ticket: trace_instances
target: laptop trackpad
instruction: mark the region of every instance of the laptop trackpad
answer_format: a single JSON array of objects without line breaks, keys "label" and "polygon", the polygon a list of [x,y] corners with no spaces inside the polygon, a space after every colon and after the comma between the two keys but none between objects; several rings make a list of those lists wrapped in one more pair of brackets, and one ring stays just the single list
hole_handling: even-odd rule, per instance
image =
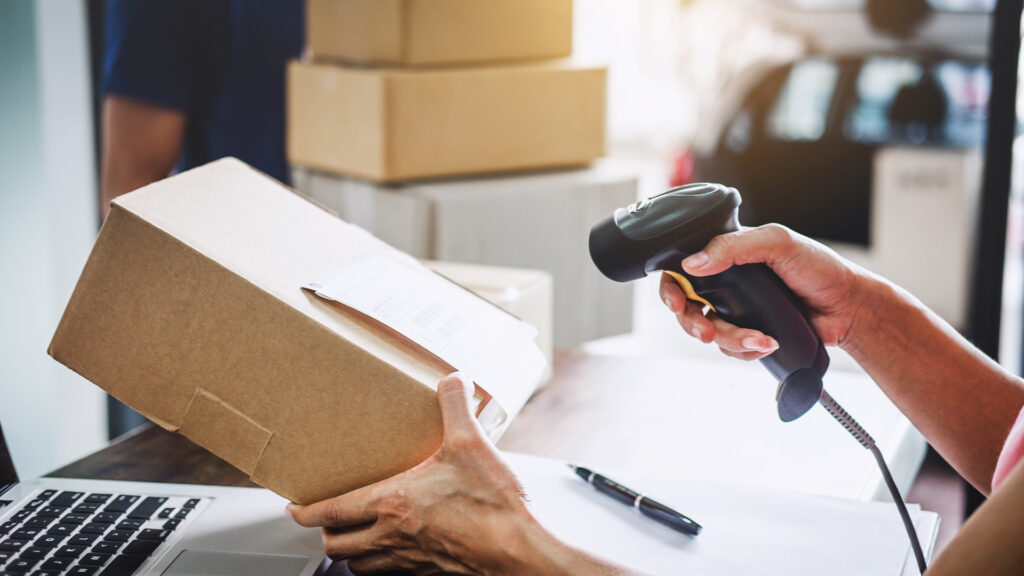
[{"label": "laptop trackpad", "polygon": [[185,550],[162,572],[162,576],[299,576],[309,561],[309,558],[301,556],[237,553]]}]

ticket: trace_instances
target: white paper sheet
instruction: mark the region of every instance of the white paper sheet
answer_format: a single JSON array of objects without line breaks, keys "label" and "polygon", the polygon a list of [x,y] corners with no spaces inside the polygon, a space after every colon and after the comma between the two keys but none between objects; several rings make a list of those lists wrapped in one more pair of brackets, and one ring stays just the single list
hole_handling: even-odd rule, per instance
[{"label": "white paper sheet", "polygon": [[[564,541],[637,570],[652,574],[732,575],[829,576],[901,575],[910,545],[893,503],[861,502],[734,485],[712,484],[608,472],[610,477],[688,515],[704,527],[699,537],[689,537],[663,526],[600,493],[579,479],[562,462],[517,454],[505,454],[529,495],[531,510],[544,526]],[[910,506],[914,517],[931,516],[932,523],[917,522],[920,527],[930,526],[932,533],[919,535],[923,541],[934,541],[935,515]]]},{"label": "white paper sheet", "polygon": [[310,283],[306,287],[321,297],[341,303],[391,327],[468,376],[494,398],[506,412],[508,422],[516,416],[537,385],[547,361],[535,343],[535,328],[426,268],[417,261],[393,249],[363,253],[343,259],[328,277]]}]

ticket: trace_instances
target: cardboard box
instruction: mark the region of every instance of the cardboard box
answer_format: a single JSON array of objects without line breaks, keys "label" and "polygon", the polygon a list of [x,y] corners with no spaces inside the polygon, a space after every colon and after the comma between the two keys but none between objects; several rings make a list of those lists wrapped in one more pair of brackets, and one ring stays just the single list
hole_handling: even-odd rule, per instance
[{"label": "cardboard box", "polygon": [[572,0],[307,0],[307,43],[315,59],[337,59],[362,63],[409,65],[486,62],[498,60],[564,57],[570,55],[572,48]]},{"label": "cardboard box", "polygon": [[287,75],[287,151],[289,162],[326,172],[384,182],[507,171],[584,165],[605,154],[606,69],[559,61],[483,68],[406,70],[402,69],[359,69],[320,63],[291,62]]},{"label": "cardboard box", "polygon": [[299,169],[293,171],[299,190],[338,213],[344,220],[365,228],[384,241],[418,258],[549,271],[554,281],[554,346],[575,347],[587,341],[632,331],[633,321],[633,285],[607,281],[592,264],[587,244],[591,226],[617,209],[638,199],[638,172],[631,166],[608,158],[587,169],[492,177],[386,185]]},{"label": "cardboard box", "polygon": [[428,268],[462,286],[519,318],[537,329],[537,345],[548,360],[548,368],[542,379],[542,384],[550,378],[553,358],[553,285],[551,274],[545,271],[538,270],[435,261],[424,261]]},{"label": "cardboard box", "polygon": [[[476,304],[473,321],[488,314],[519,325],[512,317],[425,269],[413,260],[235,159],[224,159],[172,177],[115,200],[51,344],[49,354],[165,428],[178,431],[251,476],[254,481],[294,501],[306,504],[363,486],[408,469],[434,453],[443,435],[434,386],[454,365],[367,313],[327,301],[302,288],[324,277],[362,280],[365,275],[337,275],[341,261],[373,262],[375,258],[411,270],[420,270],[432,282],[445,284],[451,297]],[[521,339],[505,330],[499,335],[476,331],[465,336],[489,349],[479,355],[503,370],[517,371],[521,362],[534,364],[532,380],[525,377],[502,403],[510,420],[531,392],[543,369],[543,357],[524,328]],[[472,374],[476,382],[498,383],[485,368]],[[405,291],[418,297],[427,289],[418,284]],[[446,335],[462,329],[445,324]],[[394,282],[380,290],[399,288]]]}]

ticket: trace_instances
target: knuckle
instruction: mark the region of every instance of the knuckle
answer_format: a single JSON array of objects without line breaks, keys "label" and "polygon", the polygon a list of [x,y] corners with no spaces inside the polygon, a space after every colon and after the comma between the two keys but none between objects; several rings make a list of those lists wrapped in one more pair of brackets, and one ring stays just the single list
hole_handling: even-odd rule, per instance
[{"label": "knuckle", "polygon": [[763,226],[763,228],[770,236],[773,241],[783,244],[788,244],[794,242],[794,234],[792,230],[785,226],[776,223],[772,223]]}]

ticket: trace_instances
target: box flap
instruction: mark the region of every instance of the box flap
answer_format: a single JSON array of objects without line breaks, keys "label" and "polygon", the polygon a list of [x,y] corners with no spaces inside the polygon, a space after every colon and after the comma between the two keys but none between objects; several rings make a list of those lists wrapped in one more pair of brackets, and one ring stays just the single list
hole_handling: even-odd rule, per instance
[{"label": "box flap", "polygon": [[198,389],[183,418],[180,429],[183,434],[234,466],[251,475],[273,434],[240,411],[208,391]]}]

